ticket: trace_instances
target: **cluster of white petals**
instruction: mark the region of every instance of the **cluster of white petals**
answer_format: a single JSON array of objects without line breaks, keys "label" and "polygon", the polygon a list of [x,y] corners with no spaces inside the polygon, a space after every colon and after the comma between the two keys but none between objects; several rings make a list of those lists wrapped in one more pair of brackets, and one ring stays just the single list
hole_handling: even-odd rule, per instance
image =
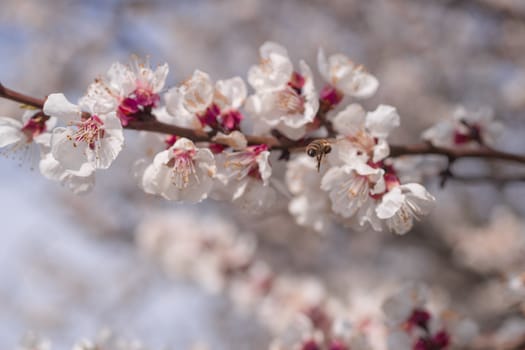
[{"label": "cluster of white petals", "polygon": [[89,86],[86,94],[86,98],[91,100],[95,106],[94,108],[101,113],[110,113],[115,112],[117,116],[121,121],[123,126],[126,126],[129,122],[137,119],[141,112],[150,111],[157,106],[160,100],[160,93],[164,87],[169,70],[167,63],[157,67],[155,70],[150,69],[148,62],[142,63],[137,56],[133,56],[130,65],[125,65],[118,62],[114,63],[108,71],[105,77],[98,78]]},{"label": "cluster of white petals", "polygon": [[213,185],[213,178],[216,172],[215,160],[210,150],[205,148],[197,148],[193,142],[184,138],[180,138],[172,146],[156,155],[152,163],[145,170],[142,179],[142,187],[148,193],[160,195],[166,199],[170,200],[185,201],[192,203],[200,202],[207,197]]},{"label": "cluster of white petals", "polygon": [[[239,129],[240,123],[243,117],[239,110],[246,98],[247,94],[246,86],[242,78],[236,77],[225,80],[219,80],[213,85],[209,75],[197,69],[190,78],[186,80],[179,86],[172,88],[165,94],[166,106],[167,112],[172,115],[175,120],[183,116],[190,121],[189,124],[197,128],[204,128],[220,130],[226,132]],[[177,125],[181,125],[180,121]]]},{"label": "cluster of white petals", "polygon": [[247,111],[253,116],[254,131],[258,134],[264,134],[274,129],[291,139],[297,140],[305,136],[308,124],[313,122],[319,108],[319,100],[313,82],[312,71],[304,61],[300,62],[299,71],[295,71],[292,63],[285,48],[273,42],[266,42],[260,49],[261,61],[259,65],[251,67],[248,73],[248,81],[255,90],[255,94],[248,98],[246,106]]},{"label": "cluster of white petals", "polygon": [[[290,197],[289,211],[299,224],[324,233],[334,218],[344,225],[356,229],[388,230],[400,234],[408,232],[416,221],[430,212],[434,198],[420,182],[430,173],[440,173],[445,165],[425,162],[426,157],[412,157],[408,160],[390,156],[389,136],[402,122],[395,107],[381,104],[369,112],[355,100],[372,97],[379,88],[378,79],[343,54],[326,55],[322,49],[318,52],[318,70],[326,82],[320,93],[315,89],[312,70],[303,60],[295,67],[286,49],[275,42],[265,42],[260,49],[260,63],[249,68],[247,80],[253,91],[249,92],[243,79],[239,76],[214,82],[207,73],[197,70],[179,85],[163,91],[168,72],[167,64],[153,68],[134,57],[130,65],[113,64],[106,75],[95,80],[76,104],[70,103],[62,93],[48,95],[41,112],[28,111],[22,121],[5,117],[0,118],[0,146],[6,154],[37,147],[41,158],[39,167],[43,175],[59,182],[76,193],[88,192],[93,186],[96,171],[109,168],[124,147],[124,128],[161,131],[141,126],[162,122],[168,127],[166,136],[150,136],[144,151],[146,157],[136,162],[133,172],[141,188],[147,193],[161,196],[169,200],[196,203],[208,198],[230,201],[249,210],[261,211],[272,207],[280,195]],[[442,121],[423,133],[423,138],[434,145],[452,148],[492,146],[501,129],[501,124],[494,121],[491,112],[484,109],[472,113],[460,108],[451,120]],[[285,178],[287,189],[274,176],[272,150],[282,152],[280,159],[288,162]],[[307,145],[307,155],[295,152]]]},{"label": "cluster of white petals", "polygon": [[478,327],[474,322],[454,311],[445,308],[441,298],[426,286],[409,284],[392,293],[390,287],[375,291],[372,296],[368,290],[352,289],[347,302],[332,296],[320,280],[311,276],[295,275],[274,270],[263,260],[257,256],[255,238],[251,235],[241,234],[235,226],[220,217],[208,216],[204,219],[196,213],[183,211],[158,213],[147,218],[140,225],[136,236],[141,250],[159,263],[168,274],[174,277],[189,278],[211,292],[222,292],[229,296],[236,307],[243,311],[253,314],[276,336],[268,349],[273,350],[304,349],[337,350],[351,349],[366,350],[410,350],[457,349],[471,343],[478,333]]},{"label": "cluster of white petals", "polygon": [[[333,212],[338,215],[346,224],[358,229],[370,226],[374,230],[381,231],[384,227],[399,234],[406,233],[412,228],[414,221],[429,213],[434,200],[433,196],[428,193],[422,185],[415,183],[402,184],[391,161],[388,157],[390,150],[386,139],[392,130],[400,125],[400,117],[392,106],[380,105],[375,111],[367,112],[358,104],[352,103],[333,117],[333,125],[339,136],[331,145],[332,150],[327,159],[329,168],[318,173],[313,166],[308,169],[303,166],[304,161],[289,161],[287,178],[290,191],[295,195],[289,207],[299,224],[311,226],[321,232],[325,224],[314,214],[324,214],[326,210],[326,197],[328,198]],[[315,190],[319,188],[326,193]]]}]

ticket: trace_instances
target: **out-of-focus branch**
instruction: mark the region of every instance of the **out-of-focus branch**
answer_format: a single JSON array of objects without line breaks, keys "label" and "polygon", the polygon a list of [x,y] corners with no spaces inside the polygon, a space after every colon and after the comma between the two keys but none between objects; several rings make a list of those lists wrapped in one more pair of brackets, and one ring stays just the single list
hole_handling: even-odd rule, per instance
[{"label": "out-of-focus branch", "polygon": [[0,83],[0,97],[1,97],[27,105],[37,108],[42,109],[44,104],[45,100],[36,98],[26,95],[5,87],[4,85]]},{"label": "out-of-focus branch", "polygon": [[525,21],[525,13],[514,7],[510,4],[503,1],[479,0],[451,0],[446,4],[450,7],[459,7],[472,8],[477,9],[489,15],[497,17],[501,19],[508,19],[520,21]]},{"label": "out-of-focus branch", "polygon": [[[435,146],[429,143],[418,143],[420,144],[402,145],[390,145],[391,157],[396,157],[408,155],[439,155],[447,157],[451,163],[460,158],[476,158],[483,159],[502,160],[525,164],[525,156],[496,150],[486,147],[475,149],[455,149]],[[135,130],[148,131],[180,136],[188,138],[195,142],[211,142],[214,135],[214,132],[208,133],[198,130],[183,128],[158,121],[153,114],[148,113],[137,120],[130,121],[126,128]],[[260,136],[246,135],[249,144],[267,144],[270,148],[275,150],[298,151],[304,151],[304,148],[315,139],[303,139],[296,141],[285,139],[280,139],[270,136],[266,137]],[[29,96],[7,88],[0,83],[0,97],[38,108],[42,110],[46,99],[40,99]]]},{"label": "out-of-focus branch", "polygon": [[403,145],[391,145],[391,156],[396,157],[406,155],[440,155],[448,157],[451,160],[456,160],[462,158],[473,158],[494,159],[510,161],[525,164],[525,156],[520,155],[496,150],[486,147],[475,149],[454,149],[434,146],[428,143],[419,143],[421,144]]},{"label": "out-of-focus branch", "polygon": [[504,185],[510,183],[525,182],[525,174],[519,175],[497,176],[486,175],[472,176],[456,175],[452,173],[447,177],[452,181],[456,181],[460,182],[476,184],[478,183],[489,182],[500,185]]}]

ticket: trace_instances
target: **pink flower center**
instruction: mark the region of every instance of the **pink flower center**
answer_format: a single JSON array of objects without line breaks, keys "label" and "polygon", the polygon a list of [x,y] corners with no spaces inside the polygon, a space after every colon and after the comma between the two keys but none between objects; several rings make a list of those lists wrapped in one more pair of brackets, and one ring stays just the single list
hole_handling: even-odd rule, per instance
[{"label": "pink flower center", "polygon": [[164,141],[166,145],[166,149],[167,149],[174,145],[178,138],[176,135],[169,135],[171,136],[167,136]]},{"label": "pink flower center", "polygon": [[160,96],[149,88],[137,87],[131,94],[125,98],[121,100],[120,104],[117,110],[117,114],[120,119],[123,126],[127,126],[130,121],[135,120],[139,117],[140,112],[149,111],[153,108],[155,108],[160,100]]},{"label": "pink flower center", "polygon": [[173,156],[166,165],[172,169],[171,176],[171,182],[179,189],[183,189],[189,186],[192,175],[198,184],[199,180],[196,171],[194,163],[194,159],[196,152],[195,150],[173,149]]},{"label": "pink flower center", "polygon": [[232,109],[227,112],[222,114],[221,117],[222,126],[226,131],[239,130],[240,126],[240,123],[243,119],[244,118],[242,114],[237,110]]},{"label": "pink flower center", "polygon": [[428,323],[429,319],[430,321],[431,316],[426,310],[422,309],[414,309],[407,321],[407,326],[410,328],[414,327],[412,326],[417,326],[424,329],[427,329]]},{"label": "pink flower center", "polygon": [[256,156],[263,152],[268,150],[268,145],[264,144],[260,144],[260,145],[251,146],[246,149],[253,154],[255,156]]},{"label": "pink flower center", "polygon": [[348,346],[347,346],[342,342],[337,340],[331,342],[328,348],[328,350],[350,350]]},{"label": "pink flower center", "polygon": [[477,142],[481,145],[483,142],[481,136],[481,126],[477,124],[469,124],[462,120],[463,129],[456,128],[454,132],[454,145],[463,145],[470,142]]},{"label": "pink flower center", "polygon": [[222,144],[216,143],[210,143],[208,147],[213,154],[219,154],[223,152],[227,147],[227,146]]},{"label": "pink flower center", "polygon": [[49,118],[41,113],[38,113],[28,120],[21,130],[27,138],[27,143],[32,142],[34,138],[46,131],[46,123]]},{"label": "pink flower center", "polygon": [[215,129],[218,125],[219,124],[218,119],[219,116],[221,112],[219,107],[217,104],[213,103],[201,114],[197,115],[198,118],[203,126],[209,126]]},{"label": "pink flower center", "polygon": [[320,92],[320,96],[321,104],[323,104],[324,105],[326,109],[330,110],[341,102],[344,96],[344,95],[333,86],[328,84],[323,87]]},{"label": "pink flower center", "polygon": [[289,86],[293,89],[300,95],[302,94],[302,88],[304,87],[305,83],[305,78],[300,74],[296,72],[293,72],[288,83],[288,87]]},{"label": "pink flower center", "polygon": [[312,339],[303,343],[301,347],[301,350],[321,350],[321,346],[314,340]]},{"label": "pink flower center", "polygon": [[78,129],[73,135],[67,137],[73,142],[73,146],[76,147],[82,142],[87,144],[90,149],[95,150],[98,142],[104,137],[105,131],[103,127],[104,123],[98,116],[94,115],[82,121],[77,123]]},{"label": "pink flower center", "polygon": [[377,162],[368,161],[366,164],[375,169],[381,168],[385,170],[383,177],[385,184],[386,188],[384,192],[376,194],[368,194],[374,199],[381,199],[387,192],[400,185],[400,181],[393,166],[391,165],[386,165],[383,161]]},{"label": "pink flower center", "polygon": [[263,152],[268,150],[268,146],[265,144],[258,145],[247,147],[245,151],[227,154],[228,159],[225,163],[225,167],[233,170],[237,174],[237,178],[240,179],[244,178],[245,176],[249,176],[259,180],[263,179],[262,178],[260,172],[259,166],[257,160],[257,156]]},{"label": "pink flower center", "polygon": [[215,103],[213,103],[201,114],[196,115],[203,126],[210,126],[212,129],[224,131],[228,132],[234,130],[239,130],[240,123],[243,119],[243,116],[238,110],[234,109],[225,110],[221,111],[220,107]]},{"label": "pink flower center", "polygon": [[450,337],[446,331],[442,330],[433,336],[421,337],[417,340],[413,347],[413,350],[439,350],[446,349],[450,342]]}]

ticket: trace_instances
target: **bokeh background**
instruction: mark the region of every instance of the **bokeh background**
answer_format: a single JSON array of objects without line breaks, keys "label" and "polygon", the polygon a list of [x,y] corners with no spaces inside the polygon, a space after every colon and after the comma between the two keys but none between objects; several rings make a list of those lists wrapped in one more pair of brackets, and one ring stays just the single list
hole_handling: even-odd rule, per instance
[{"label": "bokeh background", "polygon": [[[424,281],[439,289],[461,310],[475,316],[485,330],[499,327],[506,315],[517,315],[512,298],[501,302],[501,280],[506,273],[524,269],[525,229],[522,219],[525,212],[525,187],[519,183],[506,185],[450,183],[442,190],[432,178],[428,186],[437,198],[437,210],[403,238],[372,232],[354,233],[336,225],[322,236],[296,226],[283,203],[266,213],[251,216],[228,205],[210,202],[189,207],[161,201],[141,193],[129,171],[142,149],[131,131],[124,151],[110,170],[97,174],[97,187],[91,194],[77,198],[56,184],[45,180],[28,164],[0,157],[0,348],[12,349],[28,331],[43,334],[59,349],[70,347],[78,338],[94,335],[106,327],[133,339],[139,339],[153,348],[167,347],[182,349],[202,341],[214,349],[264,348],[272,336],[253,316],[238,313],[225,295],[208,293],[190,281],[168,277],[156,263],[143,257],[135,242],[136,225],[159,210],[170,211],[191,210],[201,216],[218,215],[259,238],[258,254],[274,267],[292,273],[308,273],[318,276],[333,293],[343,297],[407,280]],[[458,104],[474,108],[490,106],[507,128],[498,148],[524,154],[525,148],[525,2],[518,0],[307,0],[278,1],[234,0],[140,1],[4,0],[0,1],[0,82],[9,87],[38,97],[61,91],[73,100],[81,95],[94,77],[103,73],[116,60],[127,61],[130,55],[149,56],[152,63],[170,63],[169,87],[199,68],[217,79],[246,75],[248,68],[258,60],[258,48],[266,39],[285,44],[295,62],[303,58],[315,68],[317,48],[321,46],[329,53],[342,52],[363,64],[381,80],[380,92],[364,105],[370,108],[380,103],[396,105],[403,125],[392,137],[398,143],[417,142],[421,131],[442,118],[447,118]],[[454,169],[459,173],[500,174],[524,169],[480,161],[460,161]],[[15,117],[22,115],[16,104],[0,100],[0,115]],[[276,163],[276,171],[282,173],[284,164]]]}]

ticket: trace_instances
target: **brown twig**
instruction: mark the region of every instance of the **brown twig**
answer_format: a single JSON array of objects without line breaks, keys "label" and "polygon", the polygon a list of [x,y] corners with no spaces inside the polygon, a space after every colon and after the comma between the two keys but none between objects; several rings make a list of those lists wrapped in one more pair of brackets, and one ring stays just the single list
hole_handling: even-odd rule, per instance
[{"label": "brown twig", "polygon": [[508,19],[522,22],[525,21],[525,12],[517,8],[519,6],[512,6],[509,2],[508,4],[503,1],[477,0],[449,0],[446,6],[451,7],[461,8],[472,11],[472,10],[476,10],[484,14],[500,20],[506,20]]},{"label": "brown twig", "polygon": [[[419,143],[408,145],[391,145],[390,157],[397,157],[407,155],[440,155],[454,161],[461,158],[476,158],[483,159],[502,160],[525,164],[525,156],[496,150],[485,147],[477,149],[456,149],[434,146],[429,143]],[[129,129],[156,132],[184,137],[196,142],[207,142],[211,141],[213,135],[202,131],[178,127],[173,125],[164,123],[157,120],[154,115],[148,114],[147,119],[131,121],[125,128]],[[292,152],[304,151],[304,149],[313,139],[302,139],[297,141],[293,141],[288,139],[280,139],[270,136],[260,136],[246,135],[249,144],[267,144],[272,150],[284,150]],[[0,83],[0,97],[27,105],[42,109],[44,104],[45,100],[31,97],[7,88]]]},{"label": "brown twig", "polygon": [[4,85],[0,83],[0,97],[1,97],[27,105],[37,108],[42,109],[45,101],[45,99],[40,99],[29,96],[10,89],[5,87]]},{"label": "brown twig", "polygon": [[517,175],[510,175],[504,176],[500,175],[496,176],[486,175],[478,175],[474,176],[458,175],[452,173],[447,177],[451,181],[455,181],[475,184],[479,183],[490,182],[499,185],[504,185],[510,183],[525,182],[525,174]]},{"label": "brown twig", "polygon": [[419,143],[421,144],[403,145],[391,145],[390,148],[392,157],[396,157],[404,155],[440,155],[449,157],[449,159],[470,158],[474,158],[493,159],[510,161],[525,164],[525,156],[491,149],[487,147],[483,147],[476,149],[454,149],[442,147],[438,147],[428,143]]}]

